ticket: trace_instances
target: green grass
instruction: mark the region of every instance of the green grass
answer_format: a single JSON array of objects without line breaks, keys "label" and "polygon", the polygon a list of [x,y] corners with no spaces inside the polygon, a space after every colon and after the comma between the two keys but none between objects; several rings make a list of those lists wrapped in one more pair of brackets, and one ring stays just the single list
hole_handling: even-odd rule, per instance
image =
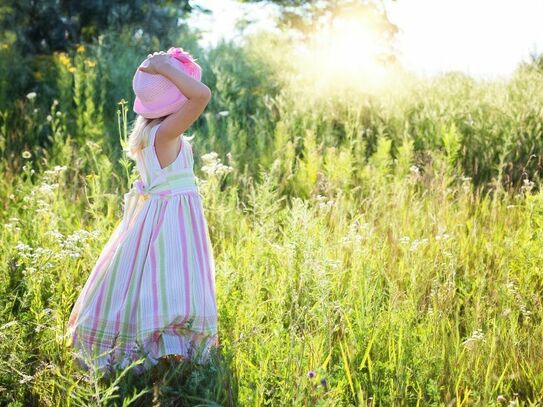
[{"label": "green grass", "polygon": [[[240,50],[222,44],[206,58],[214,100],[195,129],[194,154],[215,257],[221,350],[207,366],[184,365],[138,376],[128,369],[109,378],[77,369],[62,336],[72,306],[102,248],[120,218],[122,193],[127,190],[133,167],[118,151],[126,131],[126,104],[119,105],[120,124],[92,120],[102,110],[84,103],[75,108],[53,105],[63,113],[31,120],[30,100],[17,111],[6,111],[2,139],[0,294],[0,402],[4,405],[151,405],[159,400],[166,405],[365,405],[372,400],[375,405],[496,405],[499,394],[522,405],[534,405],[543,398],[542,288],[543,194],[540,189],[542,73],[529,69],[519,70],[508,83],[478,83],[456,74],[426,82],[413,80],[401,88],[379,94],[325,99],[308,95],[302,104],[294,84],[287,85],[275,66],[277,57],[264,41]],[[42,127],[42,132],[23,134],[14,147],[9,141],[10,119]],[[98,137],[106,124],[121,133],[105,141]],[[36,141],[44,132],[50,136],[50,145],[24,144],[25,137]],[[85,138],[85,123],[93,122],[93,133]]]}]

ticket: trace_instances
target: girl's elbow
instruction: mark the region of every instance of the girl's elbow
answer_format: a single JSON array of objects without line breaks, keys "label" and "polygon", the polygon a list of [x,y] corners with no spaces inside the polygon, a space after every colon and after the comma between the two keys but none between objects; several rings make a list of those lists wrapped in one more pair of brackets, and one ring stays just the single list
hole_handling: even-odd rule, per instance
[{"label": "girl's elbow", "polygon": [[211,92],[210,88],[205,85],[204,86],[202,90],[202,99],[203,99],[207,102],[209,102],[212,96],[212,92]]}]

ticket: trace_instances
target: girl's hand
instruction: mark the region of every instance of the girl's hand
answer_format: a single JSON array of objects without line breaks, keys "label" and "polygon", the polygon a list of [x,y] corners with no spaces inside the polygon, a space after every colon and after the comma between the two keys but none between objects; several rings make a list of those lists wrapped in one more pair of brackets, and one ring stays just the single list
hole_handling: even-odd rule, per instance
[{"label": "girl's hand", "polygon": [[163,51],[158,52],[154,52],[153,54],[149,54],[147,58],[137,70],[151,74],[161,74],[164,66],[171,64],[171,60],[172,56]]}]

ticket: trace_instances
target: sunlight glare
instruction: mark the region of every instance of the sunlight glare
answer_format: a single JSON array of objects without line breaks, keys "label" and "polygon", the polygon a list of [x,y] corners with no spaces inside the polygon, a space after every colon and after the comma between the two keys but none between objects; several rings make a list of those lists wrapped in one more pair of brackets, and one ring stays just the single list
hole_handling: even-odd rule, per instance
[{"label": "sunlight glare", "polygon": [[364,19],[355,14],[350,16],[346,15],[336,16],[330,25],[314,33],[307,45],[303,45],[298,48],[300,76],[307,80],[304,84],[319,92],[348,89],[375,90],[384,85],[389,75],[385,66],[378,61],[378,56],[382,52],[380,35],[365,23]]}]

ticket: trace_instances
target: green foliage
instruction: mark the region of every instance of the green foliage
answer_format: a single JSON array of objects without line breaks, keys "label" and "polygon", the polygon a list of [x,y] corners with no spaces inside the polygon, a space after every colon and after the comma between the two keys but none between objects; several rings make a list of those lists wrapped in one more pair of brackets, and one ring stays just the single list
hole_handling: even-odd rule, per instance
[{"label": "green foliage", "polygon": [[[134,50],[129,33],[105,34],[99,42],[68,53],[53,54],[41,71],[43,88],[0,109],[0,242],[0,379],[0,405],[154,405],[331,405],[491,405],[500,395],[520,406],[538,403],[543,382],[541,357],[542,304],[538,295],[542,289],[543,194],[539,187],[542,79],[539,69],[521,69],[507,82],[478,83],[457,73],[425,81],[406,78],[405,86],[388,93],[341,96],[304,94],[292,84],[286,44],[274,36],[256,36],[242,47],[226,42],[207,53],[196,50],[214,97],[201,118],[192,128],[197,175],[214,250],[221,348],[207,366],[185,364],[136,376],[131,367],[107,377],[78,369],[63,337],[69,312],[100,252],[122,214],[122,197],[134,174],[134,163],[122,154],[131,113],[130,77],[146,46],[160,46],[160,42],[141,42]],[[0,92],[6,103],[9,84],[1,83]]]},{"label": "green foliage", "polygon": [[177,26],[177,20],[192,11],[192,7],[187,0],[146,2],[141,0],[131,1],[122,0],[71,2],[61,2],[49,0],[43,0],[39,2],[24,0],[4,0],[0,9],[0,30],[3,34],[0,41],[5,40],[9,33],[15,34],[16,39],[15,44],[23,54],[49,54],[55,51],[67,51],[76,44],[84,42],[91,42],[98,38],[99,34],[107,30],[121,31],[125,26],[131,26],[134,34],[138,27],[146,35],[164,37],[170,35],[169,28]]}]

